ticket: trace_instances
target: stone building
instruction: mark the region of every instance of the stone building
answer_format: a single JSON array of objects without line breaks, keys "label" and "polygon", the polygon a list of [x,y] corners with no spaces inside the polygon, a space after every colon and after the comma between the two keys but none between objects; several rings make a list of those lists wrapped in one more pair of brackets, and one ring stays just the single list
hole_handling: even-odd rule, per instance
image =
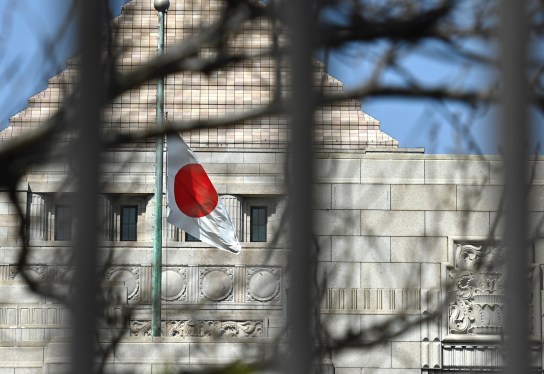
[{"label": "stone building", "polygon": [[[363,330],[372,341],[386,327],[398,333],[369,348],[347,348],[324,358],[321,366],[330,374],[400,374],[496,371],[501,365],[500,342],[503,312],[503,268],[495,262],[487,263],[484,259],[501,257],[499,202],[502,190],[501,160],[495,157],[425,155],[422,149],[400,148],[396,140],[381,132],[379,122],[360,110],[360,103],[354,100],[324,106],[316,114],[315,146],[316,154],[315,233],[319,247],[318,275],[324,280],[320,309],[325,333],[332,339]],[[163,278],[163,338],[150,338],[150,319],[154,175],[155,157],[153,140],[127,143],[105,153],[102,166],[103,192],[100,198],[102,254],[109,259],[104,268],[105,286],[117,299],[109,310],[113,315],[130,307],[131,313],[124,337],[106,363],[111,372],[151,373],[266,358],[285,325],[286,293],[286,246],[281,218],[287,203],[284,181],[288,135],[286,119],[276,116],[265,116],[230,127],[192,130],[181,134],[202,162],[231,215],[244,248],[239,256],[231,255],[195,241],[175,227],[164,224]],[[67,308],[53,299],[30,292],[16,267],[21,244],[15,210],[5,193],[1,194],[0,208],[0,374],[59,373],[66,368],[66,348],[70,345]],[[26,270],[33,279],[55,282],[57,288],[68,287],[71,269],[66,259],[71,247],[72,187],[65,181],[71,169],[68,160],[57,160],[32,168],[17,191],[30,217],[28,230],[30,251]],[[277,77],[273,60],[258,55],[249,62],[208,75],[187,73],[167,77],[165,106],[169,120],[209,119],[259,107],[271,101]],[[118,41],[124,48],[118,59],[118,69],[127,74],[156,54],[156,13],[148,0],[131,0],[116,21]],[[531,328],[535,368],[542,369],[541,297],[544,250],[544,160],[540,157],[533,161],[534,179],[529,193],[533,235]],[[31,98],[27,109],[13,117],[0,137],[3,143],[34,130],[60,106],[63,94],[71,91],[76,62],[71,62],[65,71],[50,79],[47,89]],[[155,86],[152,81],[115,99],[104,111],[104,129],[137,132],[155,125]],[[167,18],[167,45],[173,45],[216,19],[221,6],[214,0],[173,0]],[[260,20],[249,23],[238,36],[228,41],[227,48],[261,51],[272,43],[271,26]],[[325,73],[316,61],[316,72],[323,92],[342,92],[342,83]],[[418,323],[410,323],[431,314],[437,317]],[[57,142],[64,145],[71,137],[61,135]]]}]

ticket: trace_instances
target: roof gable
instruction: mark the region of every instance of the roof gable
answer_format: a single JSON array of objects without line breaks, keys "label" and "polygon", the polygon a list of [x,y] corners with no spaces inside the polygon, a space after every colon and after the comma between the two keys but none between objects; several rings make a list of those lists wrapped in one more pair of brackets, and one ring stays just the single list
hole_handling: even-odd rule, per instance
[{"label": "roof gable", "polygon": [[[178,73],[167,77],[165,84],[165,108],[169,121],[205,120],[253,109],[269,103],[272,98],[276,82],[275,61],[264,54],[207,75],[202,73]],[[397,141],[381,131],[379,122],[360,110],[360,104],[356,99],[320,107],[315,114],[315,145],[327,149],[364,149],[368,147],[398,147]],[[191,147],[283,148],[289,139],[287,118],[275,115],[253,119],[237,125],[227,127],[194,129],[181,134]],[[124,49],[117,62],[118,71],[125,73],[144,63],[156,55],[157,25],[157,14],[149,0],[133,0],[125,5],[123,12],[115,21],[117,28],[117,43]],[[108,129],[133,132],[155,125],[155,82],[149,82],[122,94],[104,109],[104,127]],[[75,63],[70,63],[66,70],[49,80],[48,88],[30,99],[26,109],[11,118],[9,127],[0,133],[0,139],[8,139],[38,126],[62,105],[63,94],[70,91],[77,72]],[[167,16],[166,46],[174,45],[215,20],[220,14],[220,2],[216,0],[173,1]],[[227,41],[227,49],[234,51],[249,51],[255,55],[269,48],[272,42],[272,28],[268,20],[260,18],[251,22],[236,36]],[[315,66],[317,87],[324,92],[342,92],[342,83],[324,72],[323,64],[316,62]],[[213,51],[202,49],[202,57]],[[287,73],[283,70],[281,76],[286,79]]]}]

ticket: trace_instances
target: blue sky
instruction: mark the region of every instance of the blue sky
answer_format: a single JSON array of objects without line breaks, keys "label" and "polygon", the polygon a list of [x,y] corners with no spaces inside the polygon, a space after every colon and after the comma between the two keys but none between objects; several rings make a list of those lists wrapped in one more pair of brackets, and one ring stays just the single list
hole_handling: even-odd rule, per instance
[{"label": "blue sky", "polygon": [[[362,102],[363,110],[381,121],[382,130],[399,140],[401,147],[424,147],[426,153],[450,154],[497,153],[499,137],[498,117],[496,111],[491,110],[469,111],[465,105],[454,103],[440,103],[432,100],[388,98],[368,98]],[[439,43],[427,43],[420,48],[405,47],[401,54],[400,63],[422,87],[470,88],[475,89],[486,87],[491,81],[493,73],[483,67],[453,59],[445,59],[441,56],[447,52]],[[329,57],[329,70],[331,74],[342,81],[347,89],[358,87],[368,81],[375,59],[381,55],[386,45],[377,46],[374,51],[363,45],[351,45],[347,53],[339,51]],[[396,73],[386,70],[379,81],[388,84],[402,85],[406,82]],[[463,132],[459,130],[459,126],[466,126]]]},{"label": "blue sky", "polygon": [[[66,0],[18,0],[14,2],[3,2],[0,6],[0,81],[4,82],[0,88],[0,127],[5,127],[10,116],[25,108],[29,97],[46,88],[47,79],[63,69],[66,57],[72,52],[71,45],[74,33],[74,22],[69,16]],[[401,147],[424,147],[426,153],[475,153],[475,149],[466,140],[473,139],[482,153],[497,153],[498,115],[493,111],[478,113],[475,118],[470,117],[464,106],[438,104],[430,101],[391,99],[368,99],[362,103],[363,109],[381,122],[383,131],[399,140]],[[448,54],[435,45],[428,45],[414,53],[407,52],[403,57],[404,67],[425,84],[434,85],[441,83],[474,86],[484,83],[490,78],[490,73],[478,67],[450,61],[439,56]],[[347,51],[332,54],[329,59],[330,73],[343,82],[346,88],[356,87],[367,78],[372,61],[372,53],[359,45],[351,45]],[[539,114],[534,117],[539,123],[540,133],[534,135],[533,139],[544,139],[542,131],[543,117]],[[453,128],[452,124],[462,124],[466,122],[470,125],[463,134]],[[399,79],[393,73],[384,74],[384,82],[395,82]],[[122,0],[113,0],[112,9],[118,14]]]},{"label": "blue sky", "polygon": [[[66,65],[66,57],[73,55],[74,51],[75,22],[71,14],[68,0],[18,0],[12,1],[0,2],[0,82],[4,82],[0,87],[0,128],[7,126],[8,118],[22,110],[27,106],[27,99],[46,88],[48,79],[64,69]],[[119,14],[121,5],[127,0],[111,0],[111,9],[114,14]]]}]

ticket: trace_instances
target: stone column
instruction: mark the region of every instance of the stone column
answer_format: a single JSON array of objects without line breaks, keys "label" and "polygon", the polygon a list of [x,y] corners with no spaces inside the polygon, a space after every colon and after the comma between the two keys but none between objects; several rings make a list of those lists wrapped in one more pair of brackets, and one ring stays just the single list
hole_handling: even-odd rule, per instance
[{"label": "stone column", "polygon": [[30,200],[30,228],[29,233],[30,239],[41,240],[47,240],[47,217],[46,204],[43,195],[39,194],[32,193]]},{"label": "stone column", "polygon": [[111,200],[108,196],[102,195],[98,195],[99,213],[99,222],[100,234],[99,239],[104,240],[113,240],[113,209]]},{"label": "stone column", "polygon": [[242,200],[241,196],[227,195],[220,196],[220,200],[223,204],[228,212],[234,226],[237,237],[242,241],[243,237],[242,208]]}]

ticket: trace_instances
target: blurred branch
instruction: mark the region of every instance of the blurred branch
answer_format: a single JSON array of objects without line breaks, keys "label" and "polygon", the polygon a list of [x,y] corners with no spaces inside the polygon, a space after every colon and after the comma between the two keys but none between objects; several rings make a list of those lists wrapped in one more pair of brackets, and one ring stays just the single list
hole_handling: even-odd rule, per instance
[{"label": "blurred branch", "polygon": [[[475,111],[479,108],[495,106],[498,101],[499,84],[494,82],[463,88],[454,84],[427,85],[420,82],[417,75],[401,64],[408,53],[430,41],[437,42],[447,50],[433,56],[459,59],[468,64],[477,64],[496,70],[498,63],[495,54],[466,48],[471,39],[496,44],[497,12],[493,1],[471,2],[447,0],[436,2],[434,7],[426,8],[416,2],[387,0],[382,2],[348,1],[324,1],[319,4],[323,18],[317,25],[315,51],[325,50],[327,55],[332,51],[347,48],[354,43],[370,48],[382,42],[383,52],[374,62],[367,80],[355,88],[339,93],[316,92],[316,107],[349,100],[373,97],[391,97],[415,100],[433,100],[438,103],[452,125],[474,151],[481,154],[477,141],[471,136],[470,127],[476,112],[465,121],[447,110],[445,103],[462,104]],[[163,128],[152,126],[136,132],[109,131],[104,133],[99,146],[102,152],[123,144],[137,142],[170,133],[196,129],[234,126],[249,120],[270,116],[285,116],[292,99],[285,93],[292,87],[282,78],[282,72],[291,70],[285,61],[291,44],[283,38],[290,26],[285,24],[280,12],[286,3],[274,1],[264,3],[248,0],[228,1],[219,19],[210,26],[169,47],[165,54],[151,59],[128,73],[120,73],[115,67],[114,27],[109,25],[105,36],[102,74],[97,77],[107,90],[102,104],[106,105],[123,94],[157,78],[183,72],[208,75],[268,56],[275,61],[273,99],[267,104],[254,108],[204,120],[169,121]],[[56,141],[60,134],[71,133],[77,141],[81,135],[75,129],[78,116],[76,103],[81,101],[81,91],[66,94],[59,111],[29,133],[0,143],[0,165],[5,166],[0,176],[0,188],[7,190],[20,221],[18,234],[22,244],[17,266],[20,274],[32,290],[62,302],[67,300],[32,279],[25,270],[29,253],[27,229],[28,220],[17,194],[17,186],[32,167],[52,161],[69,159],[71,143],[58,145]],[[401,315],[362,331],[352,331],[338,339],[327,336],[320,340],[319,353],[338,351],[350,347],[371,347],[398,336],[409,329],[443,314],[449,305],[446,298],[435,312],[417,318]],[[268,48],[231,53],[224,47],[228,37],[238,34],[251,22],[257,20],[270,21],[273,25],[272,45]],[[544,63],[538,55],[531,60],[531,103],[544,113]],[[542,15],[543,1],[531,1],[528,17],[533,38],[540,42],[544,32]],[[216,373],[249,372],[278,364],[272,360],[248,364],[236,363],[227,368],[217,369]],[[496,217],[491,225],[490,241],[495,239],[505,200],[501,195]],[[57,47],[55,42],[68,28],[66,21],[53,38],[43,41],[45,49]],[[103,353],[101,367],[122,336],[118,335]],[[393,71],[401,78],[401,82],[390,83],[382,78]],[[204,48],[211,48],[211,58],[200,57]],[[281,216],[281,227],[286,229],[288,213]],[[126,324],[130,316],[129,310],[122,317],[122,324]],[[316,282],[317,296],[324,297]],[[317,306],[314,310],[317,324],[319,311]],[[274,236],[272,246],[278,243],[279,237]]]},{"label": "blurred branch", "polygon": [[[318,25],[318,42],[320,46],[337,47],[347,42],[356,41],[374,41],[378,39],[388,39],[394,41],[405,41],[414,42],[421,39],[426,39],[433,38],[438,36],[437,28],[440,22],[450,14],[454,1],[447,0],[435,8],[418,12],[414,15],[406,15],[405,13],[397,17],[393,16],[385,19],[376,21],[375,19],[359,12],[353,12],[348,16],[350,17],[346,24],[333,24],[327,23]],[[383,4],[387,6],[390,4]]]}]

